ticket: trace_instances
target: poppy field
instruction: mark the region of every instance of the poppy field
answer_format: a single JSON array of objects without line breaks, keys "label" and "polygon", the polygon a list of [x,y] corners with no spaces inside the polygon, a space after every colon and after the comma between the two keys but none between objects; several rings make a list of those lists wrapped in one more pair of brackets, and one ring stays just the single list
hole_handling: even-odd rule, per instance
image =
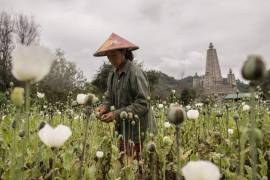
[{"label": "poppy field", "polygon": [[[47,103],[46,94],[39,92],[31,96],[31,88],[47,74],[51,66],[48,62],[51,57],[47,49],[40,47],[32,47],[35,51],[29,49],[25,47],[18,47],[14,52],[13,68],[12,72],[16,79],[25,83],[25,87],[16,87],[12,86],[6,94],[8,100],[1,105],[0,114],[0,179],[118,179],[167,179],[206,180],[229,179],[233,180],[256,179],[268,179],[269,174],[270,158],[269,150],[270,144],[270,117],[269,102],[261,97],[262,91],[260,87],[250,86],[251,97],[247,99],[237,99],[232,101],[222,102],[210,97],[201,102],[194,100],[188,105],[182,106],[174,89],[167,101],[147,99],[157,126],[155,131],[149,123],[149,132],[140,134],[140,145],[141,153],[137,154],[131,150],[129,157],[126,150],[134,146],[132,134],[127,138],[123,152],[119,148],[119,141],[124,139],[125,135],[115,131],[114,122],[106,123],[100,121],[100,116],[95,110],[102,102],[102,98],[98,98],[90,92],[86,94],[73,94],[66,103]],[[261,60],[256,57],[250,57],[243,66],[242,73],[246,79],[252,81],[263,75],[265,68],[260,64]],[[122,111],[120,115],[122,121],[128,121],[130,130],[136,126],[140,129],[140,120],[136,114]],[[38,56],[39,62],[26,71],[24,65],[31,65]],[[116,110],[112,106],[111,111]]]}]

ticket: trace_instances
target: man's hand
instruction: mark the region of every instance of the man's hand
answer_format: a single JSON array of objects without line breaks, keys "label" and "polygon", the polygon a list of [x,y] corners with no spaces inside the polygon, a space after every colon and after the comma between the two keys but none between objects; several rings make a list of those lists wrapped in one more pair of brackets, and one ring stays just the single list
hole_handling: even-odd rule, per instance
[{"label": "man's hand", "polygon": [[106,109],[107,111],[106,106],[102,105],[98,107],[97,107],[95,111],[98,113],[100,114],[98,115],[104,115],[102,114],[106,113]]},{"label": "man's hand", "polygon": [[101,120],[104,122],[110,123],[111,122],[115,119],[115,113],[114,112],[110,112],[101,116]]}]

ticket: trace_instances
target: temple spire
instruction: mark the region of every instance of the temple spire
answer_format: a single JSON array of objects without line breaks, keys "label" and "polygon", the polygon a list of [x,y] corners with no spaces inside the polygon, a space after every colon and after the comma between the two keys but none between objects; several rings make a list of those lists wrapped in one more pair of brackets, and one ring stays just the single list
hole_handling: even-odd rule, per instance
[{"label": "temple spire", "polygon": [[216,49],[212,48],[214,47],[212,42],[211,42],[207,51],[206,68],[206,70],[205,75],[209,75],[213,82],[214,81],[222,81],[222,79],[220,67],[218,58],[217,54]]},{"label": "temple spire", "polygon": [[209,49],[213,49],[213,47],[214,47],[212,42],[210,42]]}]

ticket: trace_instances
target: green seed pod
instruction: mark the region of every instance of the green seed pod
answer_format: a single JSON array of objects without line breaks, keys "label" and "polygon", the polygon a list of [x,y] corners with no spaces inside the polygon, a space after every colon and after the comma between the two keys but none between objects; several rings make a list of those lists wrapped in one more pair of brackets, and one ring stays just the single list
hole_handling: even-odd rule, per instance
[{"label": "green seed pod", "polygon": [[139,120],[139,116],[136,114],[135,113],[134,118],[137,120]]},{"label": "green seed pod", "polygon": [[21,107],[24,103],[24,89],[19,87],[16,87],[12,92],[11,97],[11,101],[16,105],[14,106]]},{"label": "green seed pod", "polygon": [[233,119],[238,121],[239,119],[239,115],[238,114],[234,114],[233,118],[235,118]]},{"label": "green seed pod", "polygon": [[23,138],[25,135],[25,131],[24,130],[20,130],[19,133],[19,137]]},{"label": "green seed pod", "polygon": [[168,112],[168,120],[172,123],[176,125],[181,124],[186,118],[186,113],[183,109],[179,104],[171,104]]},{"label": "green seed pod", "polygon": [[9,84],[11,88],[12,87],[14,86],[14,82],[10,82]]},{"label": "green seed pod", "polygon": [[12,125],[11,125],[14,130],[16,127],[16,120],[13,120],[12,123]]},{"label": "green seed pod", "polygon": [[243,77],[247,80],[259,80],[263,78],[266,73],[266,68],[261,56],[255,55],[250,55],[244,63],[243,67],[241,72]]},{"label": "green seed pod", "polygon": [[147,150],[150,152],[155,152],[156,146],[154,142],[149,142],[147,146]]},{"label": "green seed pod", "polygon": [[123,139],[123,135],[119,134],[118,137],[119,140]]},{"label": "green seed pod", "polygon": [[126,111],[122,111],[120,114],[120,118],[123,120],[126,120],[128,116],[127,112]]},{"label": "green seed pod", "polygon": [[216,113],[216,117],[221,118],[223,116],[222,112],[218,111]]},{"label": "green seed pod", "polygon": [[173,143],[172,139],[168,136],[164,136],[163,140],[163,144],[166,146],[171,146]]},{"label": "green seed pod", "polygon": [[131,120],[133,119],[133,113],[129,112],[128,115],[128,119]]},{"label": "green seed pod", "polygon": [[115,111],[115,106],[111,106],[110,109],[110,111]]},{"label": "green seed pod", "polygon": [[136,123],[133,119],[131,122],[132,127],[133,125],[134,127]]}]

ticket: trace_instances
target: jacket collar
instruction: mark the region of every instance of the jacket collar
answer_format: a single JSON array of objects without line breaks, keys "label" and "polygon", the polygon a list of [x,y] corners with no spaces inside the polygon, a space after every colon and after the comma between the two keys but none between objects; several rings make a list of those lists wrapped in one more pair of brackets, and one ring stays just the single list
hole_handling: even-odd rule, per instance
[{"label": "jacket collar", "polygon": [[126,60],[125,64],[124,65],[121,69],[117,71],[117,70],[114,66],[114,71],[113,69],[114,73],[118,73],[120,75],[123,73],[127,74],[125,73],[127,73],[131,63],[129,60]]}]

